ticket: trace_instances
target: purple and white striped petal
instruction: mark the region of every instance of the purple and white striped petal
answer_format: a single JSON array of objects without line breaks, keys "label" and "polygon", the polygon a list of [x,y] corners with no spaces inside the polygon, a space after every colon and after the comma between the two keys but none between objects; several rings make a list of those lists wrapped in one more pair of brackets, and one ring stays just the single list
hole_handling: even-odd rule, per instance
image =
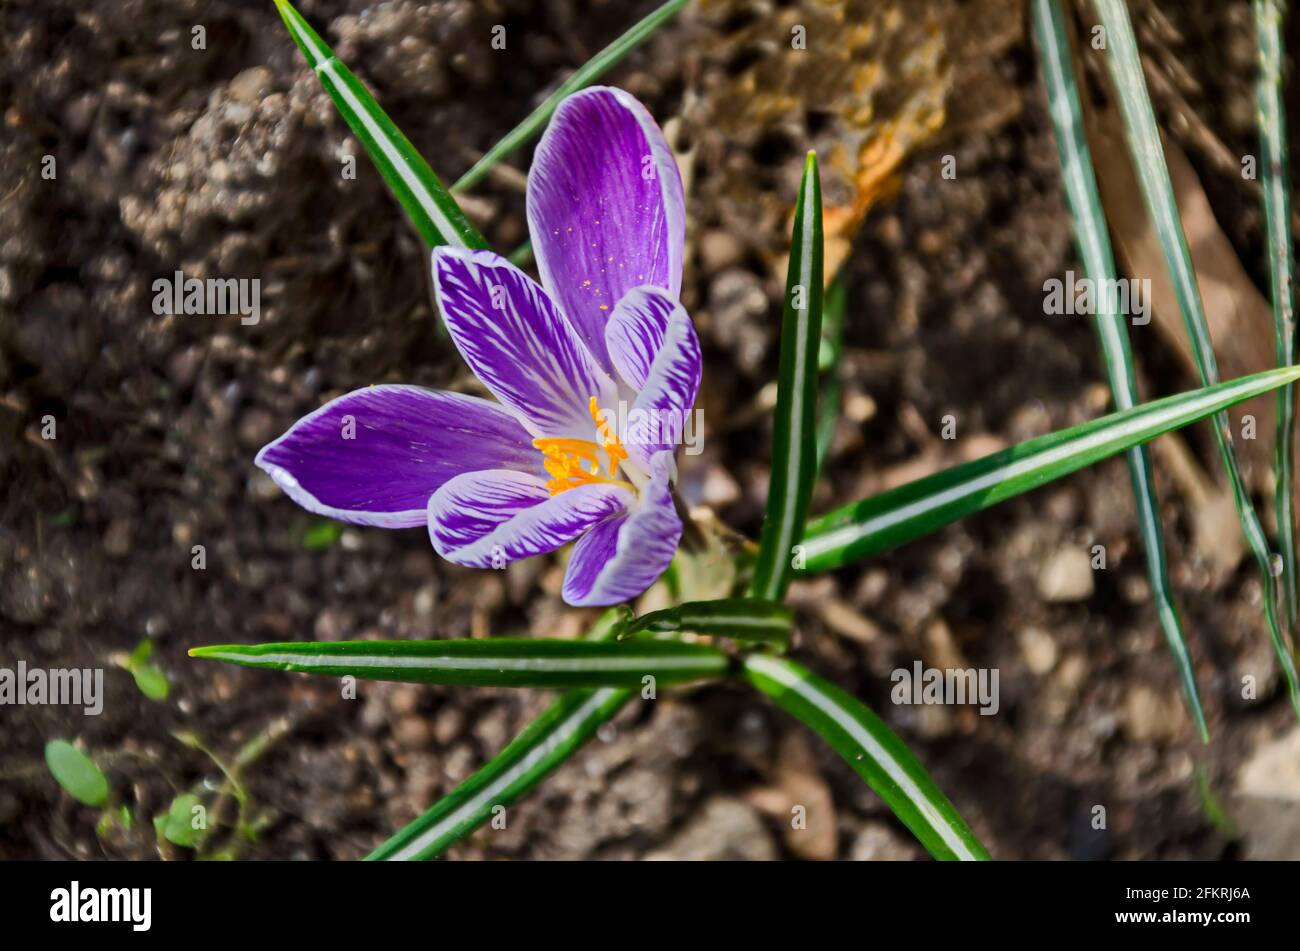
[{"label": "purple and white striped petal", "polygon": [[666,570],[674,555],[682,533],[682,524],[672,501],[669,485],[674,463],[670,451],[655,456],[651,462],[651,480],[641,491],[637,504],[628,512],[602,521],[579,539],[574,548],[567,567],[562,592],[563,599],[573,606],[605,606],[624,602],[641,594]]},{"label": "purple and white striped petal", "polygon": [[605,343],[612,365],[622,382],[636,392],[644,388],[652,364],[663,344],[670,317],[680,306],[675,297],[653,286],[641,286],[628,291],[618,302],[605,329]]},{"label": "purple and white striped petal", "polygon": [[624,91],[608,87],[591,87],[562,101],[535,152],[527,189],[527,217],[542,283],[554,297],[597,359],[609,370],[603,329],[614,307],[629,289],[648,283],[668,290],[675,297],[679,293],[682,275],[685,222],[683,187],[677,165],[659,127],[641,104]]},{"label": "purple and white striped petal", "polygon": [[337,398],[296,422],[288,431],[257,453],[256,462],[294,501],[311,512],[353,523],[391,528],[415,527],[425,523],[428,498],[447,481],[465,472],[490,468],[540,474],[540,460],[528,434],[515,417],[492,402],[470,396],[403,385],[380,385],[357,390]]},{"label": "purple and white striped petal", "polygon": [[501,567],[513,561],[554,550],[570,542],[596,524],[626,509],[636,499],[629,489],[613,484],[582,485],[551,496],[542,478],[506,470],[467,473],[448,482],[429,499],[427,513],[430,538],[438,555],[458,564],[480,568]]},{"label": "purple and white striped petal", "polygon": [[436,300],[450,335],[473,372],[502,404],[513,411],[534,436],[565,436],[592,439],[593,424],[589,408],[589,398],[595,395],[602,406],[616,397],[616,387],[546,292],[519,269],[493,252],[441,246],[433,251],[433,274]]},{"label": "purple and white striped petal", "polygon": [[702,362],[700,344],[691,320],[682,305],[658,288],[636,288],[620,302],[616,316],[607,329],[610,351],[621,376],[639,391],[628,413],[623,441],[630,455],[645,467],[656,453],[678,446],[697,395],[702,373]]}]

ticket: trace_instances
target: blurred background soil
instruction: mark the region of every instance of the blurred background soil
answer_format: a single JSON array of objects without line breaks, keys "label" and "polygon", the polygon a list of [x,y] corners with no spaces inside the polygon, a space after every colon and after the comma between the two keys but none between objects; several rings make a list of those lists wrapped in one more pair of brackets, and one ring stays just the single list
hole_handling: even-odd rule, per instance
[{"label": "blurred background soil", "polygon": [[[219,759],[266,740],[242,774],[260,831],[237,852],[247,858],[358,858],[467,776],[545,705],[544,694],[366,684],[348,701],[334,682],[197,663],[186,648],[221,641],[579,634],[594,617],[559,601],[560,560],[536,558],[499,573],[462,570],[436,559],[424,532],[328,527],[288,501],[251,462],[257,449],[327,398],[375,382],[473,386],[450,342],[436,330],[423,247],[285,33],[270,0],[4,0],[0,23],[0,665],[107,668],[104,714],[90,718],[54,706],[0,708],[0,858],[157,857],[151,822],[179,790],[220,788]],[[1043,282],[1076,265],[1053,140],[1022,9],[1014,2],[806,3],[709,2],[671,24],[606,77],[644,100],[681,154],[688,184],[688,252],[683,295],[705,343],[705,453],[681,459],[684,495],[753,537],[761,520],[787,226],[803,150],[817,144],[827,165],[828,228],[848,284],[843,412],[814,506],[820,511],[936,469],[1106,412],[1109,397],[1087,320],[1043,315]],[[1114,459],[887,555],[796,586],[799,659],[867,701],[905,738],[998,858],[1210,858],[1300,854],[1300,742],[1263,626],[1258,577],[1239,555],[1235,519],[1212,519],[1187,466],[1219,479],[1207,433],[1197,431],[1155,455],[1170,561],[1214,740],[1198,743],[1154,616],[1124,463]],[[634,704],[495,829],[481,830],[449,853],[458,858],[915,858],[923,852],[832,751],[757,696],[725,684]],[[572,0],[303,0],[299,7],[445,178],[452,181],[562,79],[655,4]],[[1266,287],[1259,202],[1218,159],[1255,151],[1252,24],[1248,2],[1135,3],[1140,38],[1166,50],[1172,93],[1156,98],[1246,276],[1245,295]],[[932,666],[998,668],[1001,711],[891,704],[889,672],[919,659]],[[144,818],[133,832],[96,832],[97,813],[63,794],[43,767],[42,746],[55,737],[78,741],[107,771],[116,799]],[[188,276],[261,279],[262,318],[154,316],[151,283],[180,269]],[[498,250],[526,238],[520,174],[501,173],[469,195],[465,205]],[[1170,394],[1196,384],[1156,325],[1132,329],[1144,394]],[[172,688],[166,702],[149,701],[110,659],[149,638]],[[807,60],[790,59],[791,24],[807,24]],[[1269,428],[1253,480],[1266,488]],[[958,439],[938,438],[944,415],[956,417]],[[1242,700],[1242,676],[1258,678],[1258,699]],[[1106,570],[1090,568],[1091,546],[1106,546]],[[806,807],[807,829],[791,829],[791,806]],[[506,26],[507,50],[489,46],[495,24]],[[57,440],[40,438],[45,415],[57,420]],[[206,570],[191,568],[193,545],[205,546]],[[191,49],[193,26],[206,28],[206,50]],[[57,178],[41,178],[43,156],[55,156]]]}]

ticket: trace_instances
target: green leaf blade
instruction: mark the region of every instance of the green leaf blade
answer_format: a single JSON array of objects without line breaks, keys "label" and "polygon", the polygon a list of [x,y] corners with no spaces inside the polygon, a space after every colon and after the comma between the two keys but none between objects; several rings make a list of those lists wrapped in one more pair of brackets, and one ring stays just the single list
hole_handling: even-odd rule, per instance
[{"label": "green leaf blade", "polygon": [[131,674],[139,690],[149,699],[158,702],[166,701],[170,693],[170,682],[162,669],[152,662],[154,651],[154,643],[146,638],[138,644],[128,656],[115,658],[117,663]]},{"label": "green leaf blade", "polygon": [[876,715],[855,698],[788,659],[753,654],[744,661],[744,675],[751,684],[825,739],[883,800],[935,858],[945,860],[987,860],[990,855],[902,740]]},{"label": "green leaf blade", "polygon": [[[581,690],[567,691],[505,748],[451,792],[368,855],[366,860],[424,860],[433,858],[490,818],[496,806],[508,806],[528,792],[585,744],[608,721],[635,695],[632,691],[616,689],[612,692]],[[586,639],[595,642],[612,640],[621,629],[619,610],[607,610],[588,633]]]},{"label": "green leaf blade", "polygon": [[466,216],[421,155],[387,115],[363,84],[339,59],[288,0],[274,0],[291,35],[348,126],[357,137],[428,247],[446,244],[474,248],[487,248],[487,243]]},{"label": "green leaf blade", "polygon": [[318,519],[313,522],[304,533],[302,537],[302,547],[309,551],[321,551],[329,549],[339,540],[345,528],[345,523],[327,519]]},{"label": "green leaf blade", "polygon": [[172,802],[167,813],[158,817],[155,821],[155,828],[165,839],[175,845],[185,848],[194,848],[201,838],[201,830],[194,827],[194,809],[202,806],[198,796],[191,793],[185,793],[176,797]]},{"label": "green leaf blade", "polygon": [[141,665],[130,670],[137,687],[141,693],[149,699],[156,702],[163,702],[167,700],[170,693],[170,683],[165,674],[157,667],[153,665]]},{"label": "green leaf blade", "polygon": [[725,675],[731,663],[728,655],[708,645],[660,641],[595,642],[530,638],[492,638],[478,640],[296,642],[249,645],[220,645],[191,649],[191,656],[219,660],[250,667],[372,680],[445,685],[555,688],[596,687],[640,687],[647,676],[666,686]]},{"label": "green leaf blade", "polygon": [[109,790],[107,778],[93,761],[69,742],[62,740],[53,740],[46,744],[44,752],[45,761],[52,775],[62,788],[76,800],[87,806],[102,807],[108,802]]},{"label": "green leaf blade", "polygon": [[594,690],[571,691],[563,695],[496,756],[433,807],[367,856],[368,861],[430,860],[491,817],[497,809],[507,807],[542,780],[596,733],[600,726],[613,717],[634,693],[617,687]]},{"label": "green leaf blade", "polygon": [[[1060,157],[1063,185],[1074,223],[1077,243],[1085,275],[1094,288],[1118,287],[1115,261],[1083,123],[1082,106],[1072,65],[1061,0],[1033,0],[1030,11]],[[1208,742],[1208,729],[1179,612],[1172,596],[1163,533],[1149,452],[1143,444],[1127,451],[1127,461],[1157,617],[1176,665],[1186,702],[1202,740]],[[1123,411],[1136,404],[1137,384],[1126,320],[1103,294],[1098,296],[1099,306],[1094,323],[1115,407]]]},{"label": "green leaf blade", "polygon": [[[1283,90],[1285,0],[1255,0],[1254,7],[1259,63],[1257,106],[1260,128],[1261,162],[1270,280],[1278,366],[1296,363],[1296,326],[1294,292],[1294,248],[1290,225],[1291,211],[1287,126]],[[1281,577],[1286,622],[1295,643],[1299,595],[1296,516],[1294,509],[1295,387],[1286,387],[1278,392],[1275,451],[1276,486],[1275,504],[1283,569]]]},{"label": "green leaf blade", "polygon": [[789,607],[781,603],[749,598],[730,598],[705,601],[689,602],[643,615],[627,623],[622,632],[622,637],[688,632],[754,643],[772,644],[784,647],[790,643],[793,614]]},{"label": "green leaf blade", "polygon": [[[1219,383],[1218,368],[1201,295],[1173,189],[1154,112],[1143,76],[1139,52],[1124,0],[1097,0],[1096,7],[1108,39],[1107,61],[1123,115],[1126,135],[1144,199],[1174,287],[1203,386]],[[1277,611],[1278,592],[1268,542],[1240,470],[1232,440],[1229,416],[1223,412],[1216,414],[1213,428],[1245,541],[1254,558],[1263,589],[1265,617],[1274,650],[1287,681],[1291,703],[1300,718],[1300,678],[1291,649],[1283,633]]]},{"label": "green leaf blade", "polygon": [[463,192],[474,187],[482,181],[496,165],[531,139],[538,135],[562,100],[568,96],[592,84],[686,6],[686,0],[668,0],[630,28],[577,70],[540,104],[517,126],[490,149],[463,175],[453,184],[453,192]]},{"label": "green leaf blade", "polygon": [[1300,368],[1291,367],[1260,373],[1218,385],[1168,397],[1023,442],[1008,449],[942,471],[838,509],[809,524],[802,545],[805,557],[804,572],[834,569],[855,560],[884,551],[933,532],[965,516],[993,506],[1168,432],[1220,412],[1225,408],[1300,379]]},{"label": "green leaf blade", "polygon": [[819,368],[822,378],[822,390],[818,402],[816,432],[816,470],[821,473],[834,433],[834,429],[840,413],[841,393],[840,366],[843,350],[843,325],[846,302],[845,282],[842,275],[835,279],[827,290],[823,306],[822,346],[819,355]]},{"label": "green leaf blade", "polygon": [[780,362],[773,442],[773,466],[759,550],[749,591],[751,596],[775,602],[783,599],[792,576],[795,547],[800,543],[816,473],[816,420],[819,347],[821,332],[824,272],[821,184],[815,153],[808,153],[795,216],[781,331]]}]

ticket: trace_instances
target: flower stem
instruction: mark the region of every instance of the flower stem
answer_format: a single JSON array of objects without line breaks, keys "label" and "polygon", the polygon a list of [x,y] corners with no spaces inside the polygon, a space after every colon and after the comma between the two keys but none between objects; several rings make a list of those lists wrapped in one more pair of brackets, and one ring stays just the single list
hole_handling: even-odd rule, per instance
[{"label": "flower stem", "polygon": [[691,515],[688,507],[678,494],[674,486],[670,491],[674,506],[683,525],[682,547],[690,554],[701,554],[708,550],[707,538],[704,533]]}]

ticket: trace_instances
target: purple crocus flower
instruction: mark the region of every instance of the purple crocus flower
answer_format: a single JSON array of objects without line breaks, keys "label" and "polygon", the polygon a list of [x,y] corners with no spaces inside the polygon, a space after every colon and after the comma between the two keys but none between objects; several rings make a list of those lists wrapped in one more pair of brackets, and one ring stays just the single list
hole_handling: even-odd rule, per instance
[{"label": "purple crocus flower", "polygon": [[527,188],[527,215],[542,285],[491,251],[438,247],[433,252],[434,289],[445,324],[462,357],[497,401],[403,385],[376,385],[341,396],[305,417],[259,453],[256,461],[294,501],[313,512],[358,524],[395,528],[426,525],[436,552],[452,562],[475,567],[496,567],[576,541],[565,575],[562,597],[573,605],[613,605],[641,594],[671,562],[683,529],[670,494],[682,422],[693,406],[701,375],[700,347],[691,320],[678,302],[685,244],[682,181],[662,132],[642,105],[622,90],[595,86],[562,102],[537,148]]}]

